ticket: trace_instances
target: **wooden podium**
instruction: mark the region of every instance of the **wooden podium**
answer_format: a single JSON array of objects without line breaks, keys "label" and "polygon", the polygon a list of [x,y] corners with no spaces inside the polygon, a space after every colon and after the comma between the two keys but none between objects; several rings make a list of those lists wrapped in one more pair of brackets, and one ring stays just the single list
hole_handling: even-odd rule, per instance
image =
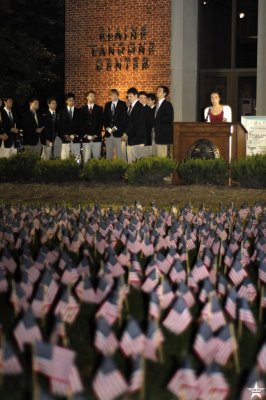
[{"label": "wooden podium", "polygon": [[[191,157],[191,150],[194,144],[199,140],[208,140],[217,150],[217,154],[222,158],[228,162],[246,156],[246,134],[247,132],[243,125],[239,123],[220,123],[216,124],[201,122],[177,122],[174,123],[173,144],[173,158],[178,162]],[[177,184],[181,182],[176,173],[172,183]]]}]

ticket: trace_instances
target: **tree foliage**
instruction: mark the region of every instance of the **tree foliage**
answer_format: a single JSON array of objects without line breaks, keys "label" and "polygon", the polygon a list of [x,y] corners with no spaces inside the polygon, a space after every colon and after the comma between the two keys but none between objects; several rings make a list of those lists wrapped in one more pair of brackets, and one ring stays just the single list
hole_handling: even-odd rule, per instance
[{"label": "tree foliage", "polygon": [[64,67],[64,0],[2,0],[0,4],[0,53],[1,57],[0,70],[1,81],[0,82],[0,96],[11,95],[20,103],[27,97],[34,93],[38,93],[41,97],[57,93],[63,89]]}]

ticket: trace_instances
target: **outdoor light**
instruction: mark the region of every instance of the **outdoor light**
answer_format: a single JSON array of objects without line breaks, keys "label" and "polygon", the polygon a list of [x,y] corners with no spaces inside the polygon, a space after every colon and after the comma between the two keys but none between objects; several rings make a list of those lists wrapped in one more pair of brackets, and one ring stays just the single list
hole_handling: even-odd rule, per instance
[{"label": "outdoor light", "polygon": [[239,18],[242,19],[245,17],[245,13],[244,12],[240,12],[239,14]]}]

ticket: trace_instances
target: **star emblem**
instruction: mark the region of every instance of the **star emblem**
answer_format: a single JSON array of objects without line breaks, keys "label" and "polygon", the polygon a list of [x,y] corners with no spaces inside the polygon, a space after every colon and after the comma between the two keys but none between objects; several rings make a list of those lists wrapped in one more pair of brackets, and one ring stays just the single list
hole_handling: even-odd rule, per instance
[{"label": "star emblem", "polygon": [[252,394],[251,396],[251,400],[253,398],[257,398],[262,399],[261,394],[265,389],[266,388],[259,388],[257,382],[256,382],[254,386],[254,388],[248,388],[249,392],[250,390]]}]

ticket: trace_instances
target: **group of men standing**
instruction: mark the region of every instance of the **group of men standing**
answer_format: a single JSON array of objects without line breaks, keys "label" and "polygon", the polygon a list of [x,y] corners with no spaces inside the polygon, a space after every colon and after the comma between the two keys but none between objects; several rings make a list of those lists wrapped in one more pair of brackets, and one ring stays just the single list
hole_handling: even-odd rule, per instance
[{"label": "group of men standing", "polygon": [[75,95],[69,92],[65,97],[66,106],[58,113],[57,108],[57,100],[53,97],[47,98],[48,112],[44,115],[39,114],[39,100],[34,97],[29,100],[29,110],[23,114],[20,122],[12,109],[13,103],[12,98],[4,98],[4,107],[1,111],[0,128],[0,157],[8,157],[16,153],[16,145],[19,133],[23,131],[23,142],[25,149],[36,152],[44,159],[56,158],[67,159],[71,153],[78,159],[82,151],[83,162],[85,163],[91,158],[100,158],[102,154],[102,143],[104,138],[106,159],[116,158],[126,160],[130,163],[140,158],[151,156],[167,157],[168,145],[172,143],[173,127],[173,108],[171,104],[166,98],[170,92],[166,86],[159,86],[156,93],[139,92],[133,87],[128,89],[126,102],[119,99],[119,91],[113,88],[110,92],[110,101],[106,103],[104,108],[96,104],[96,94],[92,89],[86,93],[86,104],[80,108],[75,107]]}]

